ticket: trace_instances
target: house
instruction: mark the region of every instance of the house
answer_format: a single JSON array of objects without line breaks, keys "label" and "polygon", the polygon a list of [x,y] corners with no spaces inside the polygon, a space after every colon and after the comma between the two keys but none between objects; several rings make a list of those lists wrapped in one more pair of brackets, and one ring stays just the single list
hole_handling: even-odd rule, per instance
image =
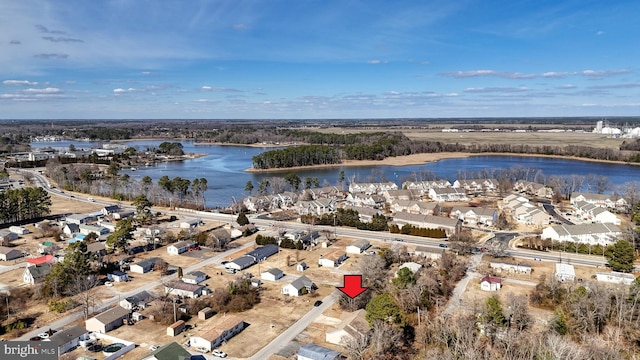
[{"label": "house", "polygon": [[376,209],[369,207],[364,207],[348,205],[343,207],[345,210],[349,210],[356,211],[358,214],[360,222],[367,223],[372,222],[374,216],[382,215],[382,210]]},{"label": "house", "polygon": [[451,187],[456,188],[461,188],[472,193],[489,192],[493,192],[498,188],[498,184],[497,180],[493,179],[471,179],[467,180],[456,180]]},{"label": "house", "polygon": [[419,198],[420,194],[416,191],[405,189],[401,189],[399,190],[387,190],[383,191],[382,196],[384,196],[386,201],[390,202],[394,200],[414,200]]},{"label": "house", "polygon": [[136,273],[143,274],[149,272],[154,268],[155,264],[158,260],[158,258],[154,257],[146,259],[145,259],[138,262],[130,266],[130,271]]},{"label": "house", "polygon": [[487,226],[491,226],[497,222],[498,215],[497,210],[481,207],[454,206],[450,213],[450,217],[459,219],[466,223],[474,225],[477,224],[486,224]]},{"label": "house", "polygon": [[278,246],[274,244],[267,244],[252,251],[240,257],[225,264],[225,268],[231,270],[235,271],[239,271],[249,267],[279,252]]},{"label": "house", "polygon": [[304,262],[299,262],[301,263],[297,264],[296,269],[298,271],[303,271],[307,269],[308,267],[306,263]]},{"label": "house", "polygon": [[349,254],[359,254],[363,252],[368,249],[371,245],[370,245],[369,241],[368,241],[364,239],[361,239],[356,241],[350,245],[346,246],[346,253]]},{"label": "house", "polygon": [[621,225],[621,219],[617,216],[609,211],[603,208],[598,208],[591,211],[592,220],[597,223],[611,223],[615,225]]},{"label": "house", "polygon": [[421,196],[428,194],[429,190],[433,188],[447,188],[451,187],[451,183],[446,180],[435,180],[431,181],[405,181],[402,185],[402,189],[415,190],[419,191]]},{"label": "house", "polygon": [[85,321],[85,328],[90,332],[102,333],[106,333],[122,325],[123,325],[123,320],[129,320],[130,310],[124,308],[120,306],[116,306],[101,313],[96,316]]},{"label": "house", "polygon": [[205,281],[207,278],[207,274],[203,272],[199,271],[192,271],[182,276],[182,281],[186,283],[193,284],[198,284],[201,282]]},{"label": "house", "polygon": [[381,208],[385,206],[386,200],[383,196],[378,195],[374,194],[367,194],[363,192],[358,193],[350,193],[346,198],[346,202],[350,204],[350,205],[362,207]]},{"label": "house", "polygon": [[300,296],[308,293],[312,291],[315,287],[315,285],[310,279],[303,275],[286,285],[281,289],[281,293],[285,295],[294,296]]},{"label": "house", "polygon": [[446,217],[403,213],[394,214],[393,223],[401,227],[406,224],[421,228],[432,229],[440,229],[444,230],[447,236],[458,233],[462,227],[462,221],[458,219],[454,219]]},{"label": "house", "polygon": [[101,242],[94,242],[96,243],[91,243],[86,245],[87,247],[87,253],[92,254],[98,256],[102,256],[106,255],[106,247],[105,243]]},{"label": "house", "polygon": [[325,336],[326,342],[337,345],[345,346],[352,341],[366,336],[370,330],[370,327],[365,317],[367,312],[363,309],[352,312],[343,312],[340,317],[340,322],[335,327],[327,329]]},{"label": "house", "polygon": [[602,207],[611,208],[623,209],[628,206],[628,202],[624,198],[612,195],[607,194],[603,194],[581,193],[576,192],[571,194],[570,201],[573,206],[578,202],[582,201]]},{"label": "house", "polygon": [[509,273],[526,274],[531,274],[532,268],[530,265],[517,263],[503,262],[490,262],[490,268],[495,270],[496,272],[500,272],[505,271]]},{"label": "house", "polygon": [[312,344],[305,344],[299,348],[297,356],[297,360],[336,360],[340,359],[340,353],[334,350],[329,349],[318,345]]},{"label": "house", "polygon": [[362,192],[368,195],[374,194],[381,195],[384,191],[391,190],[397,190],[398,186],[394,182],[376,183],[354,183],[349,184],[349,193],[355,193]]},{"label": "house", "polygon": [[17,248],[13,248],[4,246],[0,246],[0,260],[5,261],[7,261],[19,258],[23,256],[23,255],[22,251],[18,250]]},{"label": "house", "polygon": [[58,252],[59,248],[55,242],[50,241],[46,241],[41,243],[38,245],[38,253],[43,254],[54,254],[57,250]]},{"label": "house", "polygon": [[47,263],[52,265],[54,264],[56,260],[54,256],[49,254],[50,255],[45,255],[38,257],[31,258],[27,259],[27,267],[41,265]]},{"label": "house", "polygon": [[453,188],[431,188],[428,192],[429,198],[435,201],[440,202],[448,202],[467,201],[468,199],[466,193],[463,189]]},{"label": "house", "polygon": [[596,280],[599,281],[611,283],[618,284],[630,285],[634,283],[636,279],[634,275],[630,274],[623,273],[617,272],[609,272],[605,273],[601,272],[596,272]]},{"label": "house", "polygon": [[60,355],[65,353],[79,346],[80,340],[88,335],[88,331],[80,325],[77,325],[70,328],[56,332],[48,338],[48,340],[58,345],[58,354]]},{"label": "house", "polygon": [[574,281],[575,279],[575,270],[573,265],[561,263],[556,263],[556,269],[555,274],[556,278],[560,281]]},{"label": "house", "polygon": [[336,267],[343,263],[347,258],[346,252],[340,249],[336,249],[328,253],[322,254],[319,257],[318,263],[320,266],[331,267]]},{"label": "house", "polygon": [[179,344],[175,342],[171,342],[164,345],[151,352],[151,353],[142,358],[142,360],[187,360],[192,359],[192,355],[184,348]]},{"label": "house", "polygon": [[43,282],[45,277],[50,273],[53,264],[47,263],[43,263],[41,264],[32,266],[28,266],[24,269],[23,274],[23,282],[32,285]]},{"label": "house", "polygon": [[63,230],[63,233],[70,236],[76,234],[80,232],[79,224],[71,223],[67,222],[63,227],[62,232]]},{"label": "house", "polygon": [[9,231],[14,233],[20,235],[28,234],[29,232],[30,231],[25,228],[20,226],[10,226],[9,229]]},{"label": "house", "polygon": [[544,198],[550,198],[553,196],[554,192],[552,187],[543,185],[539,183],[531,182],[523,180],[518,180],[514,185],[514,190],[519,192],[528,194],[532,196]]},{"label": "house", "polygon": [[573,204],[575,213],[584,220],[596,223],[611,223],[617,225],[621,225],[621,220],[614,214],[610,212],[605,208],[592,203],[589,203],[585,201],[578,201]]},{"label": "house", "polygon": [[568,241],[573,242],[594,245],[598,244],[603,245],[608,245],[613,244],[622,233],[619,227],[613,224],[609,224],[593,223],[594,224],[566,225],[567,224],[551,226],[543,229],[541,235],[541,239],[550,239],[554,241],[564,242]]},{"label": "house", "polygon": [[164,285],[165,290],[165,294],[191,298],[196,298],[208,292],[205,286],[202,285],[186,283],[182,281],[173,281],[168,283]]},{"label": "house", "polygon": [[439,214],[440,208],[437,202],[427,202],[408,200],[396,200],[391,202],[390,208],[392,212],[396,213],[399,212],[406,212],[415,214],[430,215],[435,215]]},{"label": "house", "polygon": [[125,282],[129,281],[129,278],[127,274],[123,272],[116,270],[112,272],[107,274],[107,278],[109,281],[116,282]]},{"label": "house", "polygon": [[331,213],[336,210],[337,204],[335,199],[331,198],[322,198],[317,200],[305,201],[298,201],[295,206],[295,209],[299,215],[314,215],[319,216]]},{"label": "house", "polygon": [[126,309],[130,310],[134,310],[135,308],[139,308],[144,309],[149,301],[153,298],[147,291],[142,291],[134,295],[127,297],[119,302],[119,305]]},{"label": "house", "polygon": [[416,274],[422,267],[422,265],[414,262],[406,262],[401,265],[398,268],[394,276],[394,277],[398,277],[398,273],[401,269],[406,268],[410,270],[413,274]]},{"label": "house", "polygon": [[480,286],[482,291],[496,291],[500,289],[501,287],[501,279],[497,277],[487,276],[486,276],[481,279]]},{"label": "house", "polygon": [[198,312],[198,319],[201,320],[206,320],[211,317],[215,314],[211,308],[209,307],[205,307]]},{"label": "house", "polygon": [[95,221],[96,219],[93,215],[87,214],[72,214],[65,217],[66,224],[67,223],[80,225],[81,224],[85,224],[92,221]]},{"label": "house", "polygon": [[[531,225],[535,225],[540,226],[549,225],[552,217],[542,210],[536,207],[527,208],[527,207],[524,212],[519,213],[516,218],[517,222]],[[518,210],[519,208],[515,209]]]},{"label": "house", "polygon": [[173,255],[178,255],[182,253],[186,252],[195,244],[191,241],[180,241],[167,246],[167,250],[168,254]]},{"label": "house", "polygon": [[305,198],[309,198],[315,200],[321,198],[334,198],[343,197],[343,191],[339,188],[335,186],[329,186],[325,187],[305,189],[302,196]]},{"label": "house", "polygon": [[282,270],[275,268],[271,268],[266,271],[261,273],[261,279],[264,280],[272,281],[276,281],[284,276],[284,274]]},{"label": "house", "polygon": [[17,234],[10,231],[6,229],[0,229],[0,244],[7,244],[11,241],[18,239],[19,237]]},{"label": "house", "polygon": [[93,233],[97,235],[98,237],[104,235],[109,234],[109,229],[106,228],[101,226],[88,225],[84,224],[80,224],[79,226],[79,230],[80,234],[89,235],[87,234]]},{"label": "house", "polygon": [[216,318],[209,324],[203,326],[196,336],[190,336],[190,345],[195,348],[201,347],[211,351],[241,332],[246,326],[245,322],[239,317],[235,315],[224,315]]},{"label": "house", "polygon": [[119,220],[126,219],[126,218],[134,216],[135,212],[130,210],[120,210],[122,211],[113,212],[111,215],[114,220]]},{"label": "house", "polygon": [[119,205],[110,205],[106,206],[101,209],[101,213],[105,216],[108,216],[116,212],[120,211],[120,209]]},{"label": "house", "polygon": [[409,254],[426,258],[433,260],[436,260],[441,258],[444,251],[444,249],[440,248],[437,249],[429,247],[423,246],[416,246],[415,250],[414,250]]},{"label": "house", "polygon": [[181,320],[179,320],[172,324],[167,327],[166,332],[167,336],[175,337],[183,331],[184,331],[185,327],[185,321]]},{"label": "house", "polygon": [[180,228],[185,229],[197,228],[196,227],[202,222],[198,219],[186,219],[181,222],[180,223]]}]

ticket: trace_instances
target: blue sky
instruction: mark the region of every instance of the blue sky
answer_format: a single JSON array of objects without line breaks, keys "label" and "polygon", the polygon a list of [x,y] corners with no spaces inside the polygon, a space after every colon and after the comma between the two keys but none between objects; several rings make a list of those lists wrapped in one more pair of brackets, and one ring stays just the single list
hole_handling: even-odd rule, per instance
[{"label": "blue sky", "polygon": [[216,119],[253,118],[392,118],[564,116],[638,116],[640,108],[640,1],[503,1],[483,0],[405,1],[219,0],[215,1],[123,0],[3,0],[0,4],[0,119],[42,118],[95,119],[116,118],[212,118]]}]

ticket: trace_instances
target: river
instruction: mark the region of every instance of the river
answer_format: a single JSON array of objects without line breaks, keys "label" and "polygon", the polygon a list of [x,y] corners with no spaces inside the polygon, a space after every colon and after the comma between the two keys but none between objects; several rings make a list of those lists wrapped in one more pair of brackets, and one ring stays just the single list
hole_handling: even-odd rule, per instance
[{"label": "river", "polygon": [[[388,180],[396,182],[400,188],[403,181],[413,174],[424,170],[433,172],[440,177],[454,181],[459,170],[473,171],[477,172],[483,169],[508,168],[515,166],[537,168],[545,175],[582,175],[595,174],[608,176],[615,187],[631,181],[638,181],[640,177],[640,167],[628,165],[543,157],[499,156],[474,156],[466,158],[447,159],[422,165],[342,167],[297,170],[296,172],[301,179],[308,177],[318,177],[320,184],[337,184],[340,171],[344,171],[347,179],[352,178],[358,181]],[[155,181],[165,175],[171,178],[178,176],[192,180],[203,177],[207,179],[209,189],[205,195],[207,207],[224,207],[248,195],[244,190],[247,181],[252,181],[256,190],[261,179],[276,176],[284,176],[285,173],[251,173],[244,171],[251,166],[252,157],[269,149],[253,147],[209,145],[211,146],[197,146],[190,142],[183,141],[184,151],[188,153],[207,154],[200,158],[178,162],[162,163],[156,166],[139,168],[134,171],[128,169],[122,170],[136,180],[148,175]],[[32,142],[32,147],[36,149],[50,146],[59,149],[67,149],[72,143],[77,149],[99,147],[101,143],[94,143],[79,141],[60,141],[58,142]],[[157,147],[161,141],[131,141],[126,144],[143,151],[146,147]]]}]

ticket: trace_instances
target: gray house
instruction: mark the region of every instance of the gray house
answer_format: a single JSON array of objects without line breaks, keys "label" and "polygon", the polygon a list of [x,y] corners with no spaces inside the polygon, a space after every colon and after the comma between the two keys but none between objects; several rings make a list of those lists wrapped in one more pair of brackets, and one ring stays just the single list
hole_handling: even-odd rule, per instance
[{"label": "gray house", "polygon": [[140,308],[145,308],[147,303],[151,300],[152,296],[146,291],[142,291],[134,295],[121,300],[118,304],[125,309],[132,310],[137,307]]},{"label": "gray house", "polygon": [[71,350],[79,345],[79,341],[89,333],[84,327],[77,325],[72,327],[58,332],[50,336],[49,339],[52,342],[56,343],[58,346],[58,354],[63,354]]},{"label": "gray house", "polygon": [[312,344],[306,344],[301,346],[298,352],[297,356],[297,360],[336,360],[340,358],[340,353],[334,350],[329,349],[318,345]]},{"label": "gray house", "polygon": [[2,246],[0,246],[0,260],[5,261],[7,261],[22,257],[22,251],[18,250],[17,248],[13,248]]},{"label": "gray house", "polygon": [[130,270],[131,272],[143,274],[148,272],[152,270],[158,258],[152,257],[154,258],[150,258],[142,260],[137,263],[130,266]]}]

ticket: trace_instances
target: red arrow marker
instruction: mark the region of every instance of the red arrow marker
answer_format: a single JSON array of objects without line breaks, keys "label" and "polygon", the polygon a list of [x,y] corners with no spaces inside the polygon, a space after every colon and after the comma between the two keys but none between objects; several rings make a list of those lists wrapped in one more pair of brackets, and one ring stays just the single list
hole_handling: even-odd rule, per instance
[{"label": "red arrow marker", "polygon": [[346,295],[353,299],[368,289],[363,287],[362,286],[362,275],[344,275],[344,281],[343,279],[344,287],[336,287]]}]

